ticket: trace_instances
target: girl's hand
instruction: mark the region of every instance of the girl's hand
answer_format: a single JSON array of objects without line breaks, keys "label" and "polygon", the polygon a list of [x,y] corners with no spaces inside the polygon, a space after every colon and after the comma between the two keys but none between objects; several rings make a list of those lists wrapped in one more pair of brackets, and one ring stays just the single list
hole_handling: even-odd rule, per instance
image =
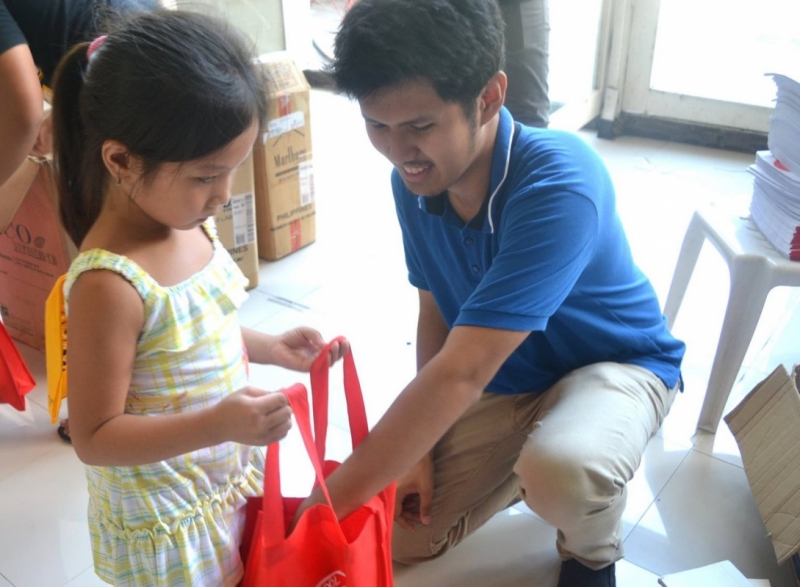
[{"label": "girl's hand", "polygon": [[265,446],[283,439],[291,428],[291,409],[284,394],[266,391],[255,387],[248,386],[228,396],[215,406],[216,425],[224,441],[233,441],[248,445]]},{"label": "girl's hand", "polygon": [[[326,344],[320,333],[312,328],[301,327],[280,335],[276,340],[271,352],[272,363],[295,371],[308,372],[315,360]],[[350,348],[349,342],[345,341],[341,343],[334,343],[331,347],[329,355],[329,365],[332,365],[348,353]]]}]

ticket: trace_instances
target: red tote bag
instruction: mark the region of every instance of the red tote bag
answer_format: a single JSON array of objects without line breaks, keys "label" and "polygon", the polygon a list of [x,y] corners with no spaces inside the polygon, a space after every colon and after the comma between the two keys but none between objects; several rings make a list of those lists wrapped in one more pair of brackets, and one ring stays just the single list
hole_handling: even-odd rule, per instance
[{"label": "red tote bag", "polygon": [[0,403],[7,403],[20,411],[25,411],[26,407],[25,395],[35,387],[35,382],[22,357],[2,322],[0,322]]},{"label": "red tote bag", "polygon": [[[314,405],[316,442],[312,435],[307,392],[303,385],[297,384],[284,391],[289,400],[306,449],[315,471],[317,482],[325,495],[326,503],[313,506],[304,512],[290,536],[285,533],[304,497],[284,497],[281,493],[278,442],[268,447],[263,498],[256,498],[249,503],[242,554],[246,564],[242,587],[393,587],[391,537],[394,509],[395,484],[388,487],[341,521],[336,519],[324,479],[340,464],[323,460],[328,417],[328,346],[312,366],[311,376]],[[365,408],[351,352],[344,359],[345,391],[353,449],[366,437],[368,431]]]}]

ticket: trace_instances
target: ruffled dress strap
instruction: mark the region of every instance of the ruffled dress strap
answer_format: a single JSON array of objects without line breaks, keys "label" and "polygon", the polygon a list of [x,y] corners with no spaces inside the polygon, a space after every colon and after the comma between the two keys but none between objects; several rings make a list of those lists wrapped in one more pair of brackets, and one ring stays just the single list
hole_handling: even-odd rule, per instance
[{"label": "ruffled dress strap", "polygon": [[108,270],[119,274],[135,288],[144,303],[145,322],[142,336],[139,341],[137,354],[140,358],[162,351],[178,352],[189,348],[213,334],[207,330],[215,323],[213,313],[218,318],[225,318],[236,312],[248,296],[245,290],[248,283],[247,279],[219,241],[213,222],[209,221],[202,226],[213,246],[213,254],[209,263],[202,269],[184,281],[172,286],[161,286],[149,274],[130,258],[101,249],[93,249],[80,254],[72,263],[64,285],[65,307],[67,314],[70,290],[79,276],[88,270]]},{"label": "ruffled dress strap", "polygon": [[64,282],[64,289],[65,309],[68,313],[68,302],[71,289],[77,279],[82,273],[92,270],[106,270],[114,272],[125,278],[136,290],[146,305],[151,296],[152,292],[159,287],[156,281],[137,264],[125,256],[116,254],[103,249],[92,249],[80,254],[71,265]]}]

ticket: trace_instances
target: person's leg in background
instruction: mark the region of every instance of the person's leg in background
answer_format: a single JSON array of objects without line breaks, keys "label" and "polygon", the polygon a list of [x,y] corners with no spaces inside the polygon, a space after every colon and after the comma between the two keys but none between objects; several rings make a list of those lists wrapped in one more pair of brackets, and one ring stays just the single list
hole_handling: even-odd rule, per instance
[{"label": "person's leg in background", "polygon": [[673,401],[676,389],[669,390],[661,380],[649,371],[637,366],[612,363],[600,363],[579,369],[568,375],[545,393],[532,430],[513,471],[520,477],[522,498],[533,511],[558,529],[557,548],[563,560],[559,587],[611,587],[615,586],[614,563],[623,557],[621,522],[627,495],[627,485],[637,469],[649,440],[657,432]]},{"label": "person's leg in background", "polygon": [[548,0],[499,0],[505,26],[506,44],[505,69],[508,79],[508,86],[505,103],[515,120],[527,125],[537,127],[547,127],[549,120],[550,101],[548,95],[549,88],[548,83],[549,35],[550,29]]}]

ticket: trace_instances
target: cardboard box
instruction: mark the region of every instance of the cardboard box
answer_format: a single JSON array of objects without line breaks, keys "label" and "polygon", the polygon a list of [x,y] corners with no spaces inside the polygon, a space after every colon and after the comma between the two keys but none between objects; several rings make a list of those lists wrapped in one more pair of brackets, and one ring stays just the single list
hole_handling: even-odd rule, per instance
[{"label": "cardboard box", "polygon": [[309,86],[301,70],[296,66],[284,51],[261,56],[259,60],[268,78],[267,91],[269,99],[268,126],[254,147],[254,159],[257,235],[259,256],[268,260],[277,260],[313,242],[316,236],[314,190],[309,100]]},{"label": "cardboard box", "polygon": [[778,562],[782,564],[800,551],[800,396],[796,387],[797,367],[793,378],[783,366],[778,366],[772,374],[760,383],[724,418],[739,445],[746,475],[761,516],[773,545]]},{"label": "cardboard box", "polygon": [[214,217],[219,237],[222,244],[226,248],[249,281],[248,290],[258,286],[259,268],[256,231],[253,158],[252,154],[237,171],[232,183],[231,192],[231,200]]},{"label": "cardboard box", "polygon": [[4,324],[14,339],[44,351],[44,314],[45,302],[57,278],[67,271],[72,260],[78,254],[75,246],[62,228],[58,215],[57,194],[51,162],[37,163],[27,159],[0,192],[0,199],[9,198],[14,202],[3,208],[0,225],[3,231],[0,237],[0,311]]}]

